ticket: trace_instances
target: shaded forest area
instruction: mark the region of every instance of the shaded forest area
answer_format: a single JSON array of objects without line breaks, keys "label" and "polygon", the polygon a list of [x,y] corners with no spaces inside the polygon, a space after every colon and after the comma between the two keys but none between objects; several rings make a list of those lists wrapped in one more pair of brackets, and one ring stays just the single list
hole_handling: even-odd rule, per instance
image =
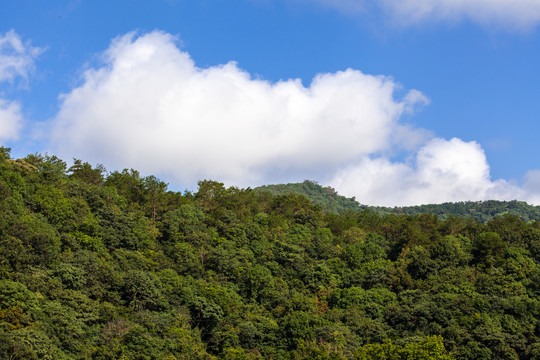
[{"label": "shaded forest area", "polygon": [[71,167],[54,156],[34,154],[22,159],[12,159],[8,148],[0,148],[0,358],[11,359],[503,359],[540,359],[540,223],[507,214],[485,222],[450,215],[442,221],[436,214],[379,214],[369,210],[326,212],[305,197],[295,194],[278,195],[249,189],[226,188],[216,181],[200,181],[197,193],[167,192],[167,185],[153,176],[144,177],[134,170],[107,173],[103,167],[76,160]]}]

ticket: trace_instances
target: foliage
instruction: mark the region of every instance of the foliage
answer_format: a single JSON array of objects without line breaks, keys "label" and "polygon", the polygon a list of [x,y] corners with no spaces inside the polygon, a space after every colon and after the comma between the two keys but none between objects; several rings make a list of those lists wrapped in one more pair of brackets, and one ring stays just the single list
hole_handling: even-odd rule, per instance
[{"label": "foliage", "polygon": [[360,205],[354,198],[347,198],[338,194],[332,187],[323,187],[314,181],[306,180],[301,183],[293,183],[261,186],[256,188],[257,191],[266,191],[276,195],[284,195],[292,193],[302,195],[309,199],[315,204],[319,206],[326,212],[337,213],[343,211],[352,210],[356,211],[365,209],[367,207]]},{"label": "foliage", "polygon": [[363,205],[357,202],[355,198],[347,198],[340,195],[331,187],[324,187],[313,181],[306,180],[301,183],[295,183],[260,186],[254,189],[263,192],[268,192],[274,195],[299,194],[309,199],[327,213],[340,213],[350,211],[362,211],[368,209],[380,215],[399,214],[416,215],[426,213],[434,214],[445,220],[452,217],[472,218],[476,221],[486,223],[491,220],[509,215],[518,217],[527,222],[540,221],[540,206],[533,206],[521,201],[496,201],[498,200],[460,202],[389,208],[385,207]]},{"label": "foliage", "polygon": [[[364,209],[331,190],[308,181],[301,185],[309,197],[321,190],[333,201],[318,199],[315,203],[297,192],[273,194],[267,191],[231,188],[212,180],[201,181],[196,194],[167,191],[167,185],[154,176],[143,176],[134,169],[108,173],[76,158],[71,167],[55,156],[32,154],[23,159],[11,159],[9,149],[0,147],[0,359],[464,359],[534,359],[540,357],[540,224],[522,214],[527,208],[518,203],[485,203],[492,208],[486,217],[439,216],[427,213],[406,215],[404,209]],[[504,205],[521,209],[519,214],[492,217]]]}]

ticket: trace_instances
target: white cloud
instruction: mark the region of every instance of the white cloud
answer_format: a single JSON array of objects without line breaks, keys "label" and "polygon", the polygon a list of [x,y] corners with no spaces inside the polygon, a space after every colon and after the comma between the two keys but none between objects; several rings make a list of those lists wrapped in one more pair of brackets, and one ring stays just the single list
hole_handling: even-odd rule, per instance
[{"label": "white cloud", "polygon": [[360,203],[388,206],[401,206],[460,201],[469,201],[493,199],[506,200],[521,199],[537,204],[539,199],[536,195],[540,189],[521,188],[504,180],[491,181],[490,170],[483,149],[475,142],[465,142],[456,138],[449,140],[434,138],[419,150],[413,163],[393,163],[383,158],[370,159],[366,157],[361,161],[338,172],[330,182],[339,192],[349,196],[355,196]]},{"label": "white cloud", "polygon": [[[41,53],[42,49],[23,43],[20,37],[15,31],[11,30],[3,35],[0,34],[0,83],[5,82],[13,82],[14,78],[21,77],[25,83],[30,73],[34,70],[34,59]],[[14,101],[10,101],[2,97],[3,93],[0,93],[0,141],[13,140],[18,139],[23,120],[21,113],[21,107],[19,103]]]},{"label": "white cloud", "polygon": [[0,141],[11,140],[17,140],[19,132],[22,122],[21,110],[19,104],[15,102],[10,102],[6,100],[0,98]]},{"label": "white cloud", "polygon": [[[298,79],[273,83],[253,78],[233,62],[208,68],[197,68],[188,54],[178,49],[172,36],[161,32],[153,32],[136,38],[133,33],[117,38],[104,54],[102,66],[86,71],[81,85],[63,96],[60,111],[50,125],[51,152],[68,159],[74,157],[104,164],[109,169],[135,168],[143,173],[163,176],[177,188],[193,187],[197,180],[208,178],[223,181],[228,185],[249,186],[275,182],[288,182],[314,179],[335,187],[339,192],[366,204],[391,206],[466,200],[517,199],[540,203],[539,173],[531,172],[523,188],[503,180],[491,180],[487,161],[483,149],[475,142],[465,142],[456,138],[449,140],[435,138],[427,131],[399,122],[401,115],[429,101],[420,91],[412,90],[399,100],[393,96],[399,87],[391,78],[367,75],[352,69],[331,74],[319,74],[307,88]],[[393,162],[391,156],[405,150],[411,160],[407,162]]]},{"label": "white cloud", "polygon": [[310,0],[326,6],[333,7],[343,11],[352,12],[363,12],[369,6],[371,11],[374,7],[378,7],[383,13],[391,16],[394,21],[403,24],[412,24],[421,22],[444,21],[454,22],[466,19],[485,25],[496,25],[510,28],[525,29],[536,26],[540,21],[540,1],[536,0],[398,0],[374,0],[370,1],[364,0],[343,0],[334,2],[327,0]]},{"label": "white cloud", "polygon": [[406,23],[414,23],[422,21],[444,20],[449,21],[458,21],[464,19],[468,19],[483,24],[496,24],[510,27],[521,28],[528,28],[537,25],[540,21],[540,1],[536,0],[403,0],[399,1],[387,0],[382,0],[383,6],[391,11],[400,19]]},{"label": "white cloud", "polygon": [[19,35],[13,30],[12,30],[0,36],[0,82],[7,81],[12,81],[17,77],[21,77],[25,80],[27,80],[28,76],[34,69],[34,59],[42,52],[42,48],[33,47],[28,43],[23,43]]},{"label": "white cloud", "polygon": [[530,170],[525,174],[524,179],[523,189],[528,195],[528,202],[535,204],[540,204],[540,170]]},{"label": "white cloud", "polygon": [[[86,71],[82,85],[63,97],[60,111],[53,124],[52,151],[67,158],[75,156],[101,162],[108,158],[110,168],[133,167],[149,173],[170,173],[179,182],[189,185],[202,178],[213,178],[241,186],[254,184],[298,173],[322,176],[323,172],[332,172],[350,161],[368,154],[389,150],[400,115],[416,103],[426,101],[417,91],[401,100],[394,99],[394,91],[399,86],[388,77],[367,75],[352,69],[332,74],[319,74],[307,88],[297,79],[273,83],[253,78],[233,62],[209,68],[197,68],[188,54],[179,50],[169,34],[153,32],[137,38],[132,34],[115,39],[105,54],[103,67]],[[412,128],[410,134],[422,139]]]}]

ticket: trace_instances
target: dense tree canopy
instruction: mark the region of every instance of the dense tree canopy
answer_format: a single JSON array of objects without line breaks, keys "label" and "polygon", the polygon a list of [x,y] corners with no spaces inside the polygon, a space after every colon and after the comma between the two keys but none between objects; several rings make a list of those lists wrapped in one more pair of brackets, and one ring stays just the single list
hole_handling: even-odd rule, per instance
[{"label": "dense tree canopy", "polygon": [[269,192],[275,195],[283,195],[292,193],[303,195],[319,206],[324,212],[337,213],[350,210],[359,211],[368,209],[380,215],[395,214],[403,214],[414,215],[426,213],[437,214],[442,221],[453,216],[472,218],[480,222],[486,223],[492,219],[506,215],[514,215],[528,222],[540,218],[540,206],[535,206],[519,201],[499,201],[495,200],[481,201],[473,201],[437,204],[388,208],[390,207],[369,206],[358,203],[355,198],[347,198],[338,194],[333,188],[322,186],[313,181],[306,180],[301,183],[295,183],[271,185],[267,185],[255,188],[255,190]]},{"label": "dense tree canopy", "polygon": [[303,196],[225,187],[219,182],[203,180],[195,194],[167,191],[167,185],[153,176],[144,177],[134,169],[108,173],[76,158],[72,167],[54,156],[35,154],[12,160],[9,149],[0,148],[0,359],[513,359],[540,359],[540,223],[507,214],[484,223],[467,217],[449,216],[443,220],[432,214],[380,214],[370,211],[326,212]]}]

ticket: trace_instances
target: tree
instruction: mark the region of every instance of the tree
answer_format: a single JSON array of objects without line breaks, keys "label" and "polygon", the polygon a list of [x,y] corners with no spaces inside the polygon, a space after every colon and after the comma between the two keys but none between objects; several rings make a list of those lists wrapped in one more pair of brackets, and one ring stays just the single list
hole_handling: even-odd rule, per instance
[{"label": "tree", "polygon": [[106,171],[105,167],[101,164],[99,164],[94,168],[87,162],[83,162],[79,159],[74,159],[74,164],[68,170],[69,173],[71,173],[71,177],[78,179],[87,184],[92,185],[100,185],[103,183],[104,177],[103,175]]},{"label": "tree", "polygon": [[151,211],[152,220],[156,220],[157,211],[160,206],[163,199],[168,185],[154,176],[148,176],[143,179],[143,184]]},{"label": "tree", "polygon": [[505,253],[507,246],[502,240],[498,234],[493,232],[486,232],[479,235],[473,243],[472,253],[474,257],[474,262],[484,265],[489,268],[493,267],[501,261]]}]

